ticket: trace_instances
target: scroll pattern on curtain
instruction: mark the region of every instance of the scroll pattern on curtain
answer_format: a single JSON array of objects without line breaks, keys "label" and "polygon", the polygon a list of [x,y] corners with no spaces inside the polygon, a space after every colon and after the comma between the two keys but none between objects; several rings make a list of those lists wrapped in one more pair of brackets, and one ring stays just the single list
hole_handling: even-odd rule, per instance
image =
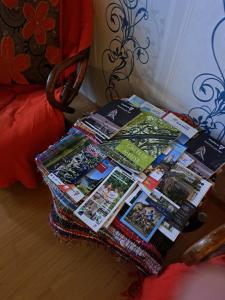
[{"label": "scroll pattern on curtain", "polygon": [[[218,53],[217,44],[217,39],[225,39],[220,35],[225,33],[225,16],[217,23],[212,32],[211,41],[211,46],[213,58],[217,68],[219,76],[208,72],[202,73],[196,76],[193,81],[192,87],[192,91],[195,98],[199,101],[199,105],[194,107],[189,110],[189,116],[193,119],[194,123],[204,129],[208,133],[213,135],[220,141],[224,140],[225,136],[225,126],[224,122],[221,122],[221,116],[225,116],[225,72],[222,66],[223,62],[223,57]],[[224,5],[224,11],[225,9],[225,1],[223,1]]]},{"label": "scroll pattern on curtain", "polygon": [[[102,54],[102,70],[106,86],[105,93],[107,99],[110,100],[120,97],[117,87],[117,85],[120,81],[129,80],[135,67],[135,63],[147,64],[149,60],[149,55],[148,51],[150,46],[150,38],[147,36],[144,41],[140,41],[135,33],[135,29],[138,24],[148,20],[149,17],[147,5],[148,0],[143,1],[135,0],[120,0],[116,1],[112,1],[106,8],[106,15],[105,15],[107,26],[113,35],[113,36],[109,43],[108,48],[105,49]],[[113,66],[111,72],[106,72],[107,68],[106,64],[110,64]]]}]

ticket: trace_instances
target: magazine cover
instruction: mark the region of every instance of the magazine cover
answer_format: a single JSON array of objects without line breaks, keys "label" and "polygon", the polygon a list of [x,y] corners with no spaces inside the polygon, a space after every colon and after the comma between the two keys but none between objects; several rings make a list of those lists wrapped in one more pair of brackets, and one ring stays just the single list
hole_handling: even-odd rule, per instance
[{"label": "magazine cover", "polygon": [[196,208],[191,202],[187,201],[183,201],[182,205],[180,207],[173,202],[162,194],[162,193],[157,190],[153,190],[149,196],[147,200],[149,203],[164,215],[166,220],[178,230],[182,230],[185,226],[188,220],[192,215],[195,212]]},{"label": "magazine cover", "polygon": [[75,184],[79,178],[85,175],[88,171],[96,166],[99,162],[105,158],[105,156],[100,150],[97,146],[90,144],[90,141],[81,141],[81,143],[77,144],[76,147],[67,148],[64,152],[54,158],[48,166],[49,173],[53,173],[56,176],[63,182],[67,184]]},{"label": "magazine cover", "polygon": [[108,176],[94,191],[78,208],[74,213],[74,214],[93,230],[97,232],[111,216],[117,208],[124,202],[126,197],[132,189],[136,183],[134,181],[127,173],[117,166]]},{"label": "magazine cover", "polygon": [[118,101],[113,101],[107,104],[96,112],[87,117],[82,119],[82,122],[92,130],[105,139],[109,139],[113,136],[123,127],[127,124],[133,119],[140,113],[140,109],[132,105],[127,101],[117,100]]},{"label": "magazine cover", "polygon": [[88,141],[88,140],[81,131],[72,127],[65,136],[62,137],[58,142],[53,145],[52,145],[45,151],[37,156],[37,163],[48,173],[49,169],[48,169],[55,160],[56,155],[57,157],[64,154],[65,153],[67,153],[67,148],[73,148],[79,147],[79,145]]},{"label": "magazine cover", "polygon": [[198,169],[200,170],[203,169],[203,171],[209,177],[221,167],[225,162],[225,146],[211,137],[206,133],[205,134],[204,132],[199,134],[194,138],[187,143],[188,147],[187,151],[195,161],[196,162],[192,165],[199,165]]},{"label": "magazine cover", "polygon": [[146,169],[170,144],[173,141],[178,137],[179,131],[173,127],[163,120],[158,118],[152,114],[146,112],[142,112],[133,120],[111,140],[103,142],[101,148],[113,158],[123,165],[127,165],[128,167],[140,172]]},{"label": "magazine cover", "polygon": [[115,166],[111,161],[110,159],[106,158],[101,162],[93,169],[80,179],[76,184],[76,188],[80,191],[85,195],[89,194],[92,191],[109,175]]},{"label": "magazine cover", "polygon": [[175,164],[186,149],[186,147],[176,142],[173,142],[167,149],[166,148],[167,152],[164,152],[163,155],[159,156],[145,171],[147,178],[143,181],[143,185],[151,191],[152,190],[156,188],[159,184],[161,179],[167,171],[168,172],[171,168],[171,167],[175,165]]},{"label": "magazine cover", "polygon": [[195,128],[191,126],[182,120],[174,114],[172,113],[168,113],[163,119],[176,128],[190,139],[195,136],[198,132],[199,131]]},{"label": "magazine cover", "polygon": [[151,206],[147,200],[147,195],[143,192],[137,199],[134,203],[121,218],[121,222],[134,232],[142,239],[146,242],[150,242],[149,241],[160,225],[163,221],[164,220],[164,216],[157,210],[153,207]]},{"label": "magazine cover", "polygon": [[190,202],[196,206],[199,204],[199,199],[202,199],[210,187],[211,183],[207,181],[202,179],[199,175],[193,172],[187,168],[178,163],[175,164],[169,171],[165,173],[156,189],[163,194],[173,202],[180,207],[186,201]]}]

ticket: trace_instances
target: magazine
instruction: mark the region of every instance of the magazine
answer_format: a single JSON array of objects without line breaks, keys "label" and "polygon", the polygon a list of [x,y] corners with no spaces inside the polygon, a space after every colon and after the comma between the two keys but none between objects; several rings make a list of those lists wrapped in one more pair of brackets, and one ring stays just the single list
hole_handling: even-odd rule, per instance
[{"label": "magazine", "polygon": [[[125,202],[128,206],[129,207],[134,204],[134,203],[138,198],[141,199],[147,199],[147,195],[149,198],[151,194],[147,189],[147,192],[141,188],[140,186],[137,186],[135,190],[130,194],[125,201]],[[160,226],[159,226],[158,230],[162,233],[168,238],[173,241],[177,238],[180,232],[180,231],[167,222],[165,221],[164,220]],[[173,202],[172,205],[173,206],[174,206]],[[176,204],[175,206],[177,207]],[[144,194],[143,192],[144,191]]]},{"label": "magazine", "polygon": [[188,220],[197,208],[190,202],[188,201],[183,201],[182,205],[180,206],[177,205],[160,192],[157,190],[153,190],[150,194],[148,200],[149,203],[164,215],[166,220],[172,225],[179,230],[182,230],[185,226],[187,224]]},{"label": "magazine", "polygon": [[189,141],[187,145],[188,147],[187,152],[195,161],[191,166],[192,169],[201,174],[207,179],[215,173],[225,162],[225,146],[211,137],[207,133],[203,132],[197,135],[196,137]]},{"label": "magazine", "polygon": [[174,164],[175,164],[186,149],[186,147],[177,143],[178,142],[174,142],[167,148],[167,152],[165,152],[154,161],[145,172],[147,174],[147,178],[143,181],[143,185],[149,189],[150,190],[152,190],[156,188],[159,184],[162,177],[164,176],[165,172],[168,172]]},{"label": "magazine", "polygon": [[73,201],[78,202],[84,197],[84,193],[76,187],[76,183],[82,176],[86,175],[89,171],[97,166],[106,156],[99,150],[97,146],[90,144],[90,140],[84,140],[82,139],[79,143],[73,144],[68,147],[62,151],[47,163],[46,167],[49,173],[48,178],[55,184],[59,187],[61,191],[65,192]]},{"label": "magazine", "polygon": [[163,119],[176,128],[190,139],[196,135],[198,131],[197,129],[191,126],[182,120],[174,114],[172,113],[168,113]]},{"label": "magazine", "polygon": [[149,241],[159,227],[162,222],[163,222],[164,218],[164,216],[156,209],[152,206],[151,206],[147,200],[147,195],[143,192],[136,200],[134,203],[126,212],[121,218],[121,222],[134,232],[142,239],[146,242],[150,242]]},{"label": "magazine", "polygon": [[135,95],[132,95],[131,97],[126,100],[133,105],[133,106],[138,107],[140,108],[143,103],[144,105],[145,101],[145,100]]},{"label": "magazine", "polygon": [[98,134],[92,130],[82,122],[82,119],[75,121],[74,128],[75,128],[79,130],[86,136],[95,144],[99,144],[100,143],[105,139],[102,135]]},{"label": "magazine", "polygon": [[55,161],[55,157],[62,155],[68,151],[67,149],[79,147],[79,145],[88,141],[87,137],[79,130],[72,127],[66,135],[61,138],[58,142],[53,145],[49,146],[47,150],[40,154],[36,157],[37,164],[41,167],[41,170],[44,170],[47,175],[49,171],[49,166]]},{"label": "magazine", "polygon": [[193,205],[197,206],[203,198],[211,186],[211,182],[207,181],[203,179],[197,174],[185,167],[178,163],[172,167],[169,171],[165,173],[156,189],[163,194],[173,202],[180,207],[181,207],[184,202],[187,201],[191,202]]},{"label": "magazine", "polygon": [[100,146],[103,151],[118,162],[136,171],[141,172],[147,168],[170,144],[173,141],[178,137],[180,133],[177,129],[173,127],[163,120],[158,118],[152,114],[146,112],[142,112],[114,137],[110,141],[106,141]]},{"label": "magazine", "polygon": [[83,118],[82,121],[88,127],[99,135],[106,139],[110,139],[113,136],[122,128],[127,124],[139,114],[140,114],[140,109],[132,105],[127,101],[118,100],[117,101],[113,101],[107,104],[96,112],[87,117]]},{"label": "magazine", "polygon": [[165,221],[159,226],[158,230],[168,238],[172,241],[174,242],[180,233],[180,231],[172,226],[172,225]]},{"label": "magazine", "polygon": [[194,160],[191,156],[186,153],[183,153],[180,157],[178,161],[179,161],[179,163],[186,167],[189,167],[194,161]]},{"label": "magazine", "polygon": [[110,159],[106,158],[101,162],[93,169],[80,179],[76,184],[76,188],[85,195],[89,194],[92,191],[98,186],[100,182],[104,180],[111,172],[115,166],[111,161]]},{"label": "magazine", "polygon": [[166,112],[155,106],[149,102],[144,100],[141,98],[135,95],[132,95],[128,100],[132,105],[138,107],[144,112],[149,112],[160,118],[162,118],[166,113]]},{"label": "magazine", "polygon": [[74,211],[74,214],[93,230],[97,232],[111,216],[118,207],[124,202],[126,197],[130,192],[136,183],[134,181],[129,174],[128,174],[120,168],[116,167],[85,201]]}]

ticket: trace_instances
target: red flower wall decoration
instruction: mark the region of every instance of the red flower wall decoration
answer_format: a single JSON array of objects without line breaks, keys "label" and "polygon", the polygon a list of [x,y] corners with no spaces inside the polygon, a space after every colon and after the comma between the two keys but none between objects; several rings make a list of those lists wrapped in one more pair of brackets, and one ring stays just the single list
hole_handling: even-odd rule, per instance
[{"label": "red flower wall decoration", "polygon": [[59,4],[59,0],[50,0],[50,1],[52,5],[53,6],[57,6]]},{"label": "red flower wall decoration", "polygon": [[25,78],[20,72],[24,71],[30,67],[30,56],[26,54],[19,54],[15,56],[15,48],[13,40],[10,36],[7,36],[2,38],[0,48],[0,82],[6,84],[10,84],[13,79],[16,83],[23,84],[28,84],[27,80]]},{"label": "red flower wall decoration", "polygon": [[1,0],[6,7],[11,9],[17,7],[18,3],[18,0]]},{"label": "red flower wall decoration", "polygon": [[46,48],[46,52],[45,55],[46,59],[50,62],[50,64],[54,65],[59,63],[61,60],[61,50],[58,48],[53,46],[49,46]]},{"label": "red flower wall decoration", "polygon": [[37,43],[41,45],[46,44],[46,31],[48,31],[52,30],[55,26],[55,22],[53,18],[47,17],[49,9],[49,4],[45,1],[40,1],[38,4],[36,9],[29,3],[25,3],[23,8],[23,12],[25,17],[27,21],[23,28],[22,32],[23,36],[25,39],[29,39],[33,34],[35,38]]}]

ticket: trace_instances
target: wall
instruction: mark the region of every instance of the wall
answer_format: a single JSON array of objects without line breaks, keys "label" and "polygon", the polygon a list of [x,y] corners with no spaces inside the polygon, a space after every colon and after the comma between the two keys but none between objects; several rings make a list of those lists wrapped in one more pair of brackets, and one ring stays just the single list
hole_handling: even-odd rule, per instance
[{"label": "wall", "polygon": [[200,125],[221,141],[225,142],[225,74],[225,21],[224,2],[220,0],[114,0],[95,0],[95,32],[88,75],[83,85],[83,93],[91,99],[102,104],[114,97],[122,97],[136,94],[160,106],[188,114]]}]

